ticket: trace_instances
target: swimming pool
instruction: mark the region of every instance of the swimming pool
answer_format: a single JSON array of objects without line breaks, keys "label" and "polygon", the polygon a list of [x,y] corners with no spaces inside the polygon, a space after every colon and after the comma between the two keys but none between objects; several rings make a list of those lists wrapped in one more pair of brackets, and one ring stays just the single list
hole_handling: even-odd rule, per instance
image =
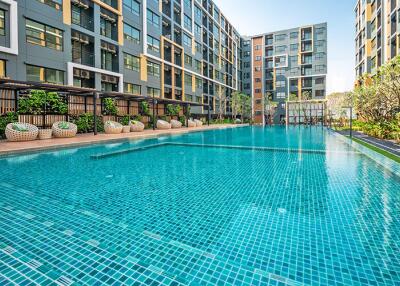
[{"label": "swimming pool", "polygon": [[400,166],[345,140],[320,127],[244,127],[195,133],[178,136],[54,151],[0,158],[0,284],[81,285],[219,285],[225,283],[229,285],[400,285]]}]

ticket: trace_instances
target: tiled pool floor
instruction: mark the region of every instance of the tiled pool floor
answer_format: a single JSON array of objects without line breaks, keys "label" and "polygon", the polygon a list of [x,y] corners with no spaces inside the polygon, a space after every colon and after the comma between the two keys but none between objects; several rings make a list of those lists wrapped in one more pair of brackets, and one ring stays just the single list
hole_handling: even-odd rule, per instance
[{"label": "tiled pool floor", "polygon": [[[132,144],[125,143],[0,159],[0,285],[266,285],[400,285],[400,212],[400,177],[328,134],[312,134],[313,141],[320,135],[325,143],[317,145],[311,142],[296,149],[296,145],[282,144],[280,148],[291,147],[292,151],[274,150],[273,138],[254,149],[246,147],[237,148],[242,132],[248,130],[221,131],[173,138],[164,138]],[[162,146],[93,159],[97,155],[160,143]],[[237,133],[236,142],[226,140],[226,132]],[[302,135],[303,144],[311,138],[306,135]],[[224,148],[224,144],[237,147]]]}]

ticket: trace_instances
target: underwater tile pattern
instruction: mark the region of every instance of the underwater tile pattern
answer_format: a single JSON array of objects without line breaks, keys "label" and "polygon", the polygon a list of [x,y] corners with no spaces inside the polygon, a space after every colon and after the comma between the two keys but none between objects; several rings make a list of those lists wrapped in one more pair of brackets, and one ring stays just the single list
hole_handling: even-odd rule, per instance
[{"label": "underwater tile pattern", "polygon": [[246,127],[124,143],[38,153],[21,156],[0,158],[0,285],[296,285],[400,285],[400,180],[395,165],[380,162],[381,157],[366,156],[361,149],[346,142],[322,128],[272,128]]}]

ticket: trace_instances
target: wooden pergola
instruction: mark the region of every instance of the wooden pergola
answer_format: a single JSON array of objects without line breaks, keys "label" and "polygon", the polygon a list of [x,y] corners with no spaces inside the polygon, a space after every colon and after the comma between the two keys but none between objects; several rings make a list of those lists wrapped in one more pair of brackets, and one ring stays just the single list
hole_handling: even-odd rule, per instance
[{"label": "wooden pergola", "polygon": [[[209,105],[194,102],[182,101],[170,99],[137,95],[127,93],[99,91],[91,88],[84,88],[71,86],[37,82],[23,81],[8,79],[0,79],[0,90],[12,90],[14,93],[15,111],[18,111],[18,101],[20,97],[20,93],[24,91],[35,90],[42,90],[48,92],[54,92],[62,94],[66,96],[67,105],[71,96],[79,96],[84,98],[84,111],[87,112],[88,105],[87,100],[88,98],[92,98],[93,104],[94,134],[97,135],[97,122],[96,118],[97,114],[97,101],[106,98],[110,98],[126,100],[128,104],[128,115],[129,113],[129,107],[131,102],[141,102],[145,101],[152,105],[153,115],[153,129],[155,129],[156,121],[156,116],[158,116],[158,104],[176,104],[182,106],[187,120],[190,115],[189,112],[189,106],[207,106]],[[210,108],[208,108],[208,125],[210,120]]]}]

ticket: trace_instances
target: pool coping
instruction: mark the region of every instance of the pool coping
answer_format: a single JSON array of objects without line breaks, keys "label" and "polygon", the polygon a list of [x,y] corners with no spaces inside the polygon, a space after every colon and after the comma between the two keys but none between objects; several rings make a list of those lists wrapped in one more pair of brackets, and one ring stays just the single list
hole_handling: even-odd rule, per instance
[{"label": "pool coping", "polygon": [[150,139],[167,136],[175,136],[193,133],[209,131],[245,127],[250,126],[247,124],[223,124],[219,125],[214,125],[191,128],[187,128],[163,130],[146,130],[143,132],[136,132],[116,134],[99,134],[95,136],[91,133],[87,134],[79,134],[75,137],[71,138],[55,138],[44,140],[39,140],[20,142],[11,142],[4,140],[0,141],[0,158],[4,157],[34,153],[42,151],[48,151],[71,148],[80,147],[99,145],[113,143],[126,142],[146,139]]},{"label": "pool coping", "polygon": [[341,141],[348,145],[356,150],[357,150],[387,170],[392,173],[399,177],[400,177],[400,164],[393,160],[357,142],[345,136],[330,129],[327,129],[331,135],[337,138]]}]

